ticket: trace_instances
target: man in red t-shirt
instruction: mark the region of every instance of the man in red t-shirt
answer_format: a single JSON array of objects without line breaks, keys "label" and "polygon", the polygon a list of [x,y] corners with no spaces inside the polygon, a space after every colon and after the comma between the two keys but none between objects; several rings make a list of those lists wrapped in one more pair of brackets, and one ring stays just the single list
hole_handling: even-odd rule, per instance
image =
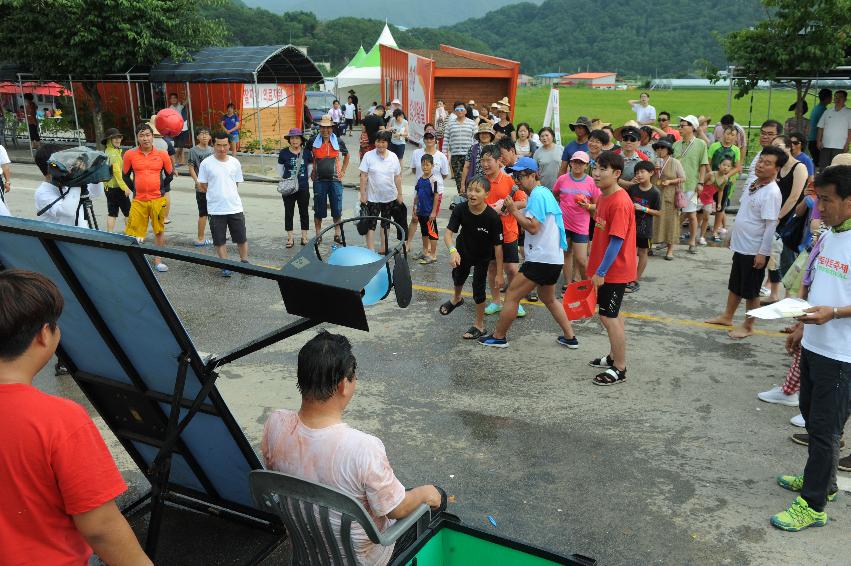
[{"label": "man in red t-shirt", "polygon": [[[511,199],[520,204],[517,208],[524,209],[527,198],[525,193],[517,188],[513,177],[503,171],[500,160],[500,150],[496,144],[489,144],[482,147],[480,161],[484,175],[490,183],[490,190],[486,199],[486,203],[497,211],[503,224],[503,266],[506,284],[510,284],[519,269],[519,229],[516,219],[504,207],[505,199]],[[496,283],[496,261],[491,261],[488,272],[488,281],[492,295],[492,301],[485,309],[485,314],[490,315],[498,313],[502,310],[500,288]],[[522,317],[526,315],[522,305],[518,305],[517,317]]]},{"label": "man in red t-shirt", "polygon": [[114,502],[115,498],[127,489],[98,430],[84,409],[74,402],[45,394],[32,386],[33,378],[53,356],[60,339],[58,324],[64,301],[55,285],[41,274],[19,270],[0,271],[0,479],[0,565],[40,564],[78,566],[87,565],[93,549],[109,565],[151,566],[151,562],[142,550],[132,530]]},{"label": "man in red t-shirt", "polygon": [[624,167],[624,160],[622,156],[611,151],[603,151],[597,160],[593,174],[595,182],[601,191],[596,207],[594,237],[586,273],[591,279],[597,292],[600,320],[607,331],[610,342],[610,354],[593,360],[588,364],[605,370],[593,379],[596,385],[612,385],[623,382],[626,378],[626,347],[624,317],[620,309],[626,285],[637,278],[637,270],[634,205],[627,192],[617,184]]}]

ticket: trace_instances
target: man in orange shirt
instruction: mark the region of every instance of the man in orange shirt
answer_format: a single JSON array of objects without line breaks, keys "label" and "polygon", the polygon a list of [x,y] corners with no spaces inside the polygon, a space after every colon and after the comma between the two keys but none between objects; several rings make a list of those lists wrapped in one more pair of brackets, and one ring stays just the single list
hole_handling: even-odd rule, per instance
[{"label": "man in orange shirt", "polygon": [[[514,179],[503,171],[501,165],[499,147],[495,144],[489,144],[482,147],[480,160],[483,172],[490,183],[491,187],[486,200],[487,204],[496,210],[499,215],[503,225],[503,263],[506,280],[509,285],[519,268],[519,254],[518,243],[519,231],[517,222],[513,215],[507,212],[504,203],[506,199],[511,199],[521,204],[517,208],[525,207],[526,196],[524,192],[517,189]],[[502,308],[500,292],[500,288],[496,283],[496,261],[491,261],[488,272],[488,282],[491,288],[492,302],[485,308],[485,314],[491,315],[500,312]],[[522,317],[526,314],[522,305],[518,305],[517,317]]]},{"label": "man in orange shirt", "polygon": [[54,355],[61,333],[57,323],[63,310],[63,298],[56,286],[41,274],[11,268],[0,273],[0,432],[0,564],[88,565],[93,549],[105,563],[123,566],[152,566],[114,499],[128,489],[97,428],[83,407],[71,401],[43,393],[32,385],[34,377]]},{"label": "man in orange shirt", "polygon": [[[167,201],[163,190],[171,180],[174,172],[171,160],[167,152],[153,148],[154,132],[150,125],[146,123],[137,127],[137,147],[128,151],[124,156],[123,167],[123,179],[134,194],[129,216],[127,220],[125,233],[143,241],[147,234],[149,221],[155,236],[156,246],[165,246],[165,237],[164,233]],[[156,256],[154,262],[157,272],[166,272],[169,268]]]}]

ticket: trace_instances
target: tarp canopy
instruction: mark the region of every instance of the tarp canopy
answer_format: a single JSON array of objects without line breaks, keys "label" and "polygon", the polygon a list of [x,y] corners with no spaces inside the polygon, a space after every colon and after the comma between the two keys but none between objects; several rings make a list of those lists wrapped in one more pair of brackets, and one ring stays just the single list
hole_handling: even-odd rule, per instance
[{"label": "tarp canopy", "polygon": [[[70,89],[60,84],[52,82],[44,83],[27,82],[22,84],[22,88],[25,93],[32,93],[42,95],[59,96],[70,95]],[[9,82],[2,82],[0,85],[0,94],[18,94],[21,90],[17,83]]]},{"label": "tarp canopy", "polygon": [[267,46],[209,47],[191,54],[191,60],[182,62],[171,59],[167,59],[154,66],[150,71],[149,80],[156,82],[202,82],[249,83],[253,82],[283,84],[312,84],[323,80],[322,73],[308,56],[292,45]]}]

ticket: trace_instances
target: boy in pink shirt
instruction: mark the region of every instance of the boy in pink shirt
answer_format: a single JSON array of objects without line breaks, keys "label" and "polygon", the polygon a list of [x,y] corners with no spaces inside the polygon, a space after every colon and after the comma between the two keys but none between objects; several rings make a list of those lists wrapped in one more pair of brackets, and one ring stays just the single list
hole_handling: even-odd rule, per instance
[{"label": "boy in pink shirt", "polygon": [[[302,402],[299,412],[282,409],[271,414],[265,425],[261,448],[264,460],[268,468],[337,489],[359,500],[382,532],[392,525],[394,520],[404,518],[424,502],[435,510],[445,510],[445,496],[434,485],[424,485],[407,491],[394,474],[381,441],[376,437],[352,428],[342,421],[342,414],[355,392],[357,382],[356,361],[347,337],[322,331],[299,351],[297,376]],[[351,533],[358,564],[385,565],[411,542],[405,535],[393,546],[385,547],[371,542],[360,525],[353,523]],[[340,527],[340,514],[331,511],[330,520],[335,531]]]},{"label": "boy in pink shirt", "polygon": [[585,151],[577,151],[571,155],[568,172],[558,178],[552,189],[562,211],[563,222],[569,248],[564,253],[564,276],[565,286],[573,282],[574,262],[578,269],[577,273],[584,274],[587,266],[587,251],[589,239],[589,230],[591,215],[595,209],[595,204],[600,194],[600,190],[586,172],[590,157]]}]

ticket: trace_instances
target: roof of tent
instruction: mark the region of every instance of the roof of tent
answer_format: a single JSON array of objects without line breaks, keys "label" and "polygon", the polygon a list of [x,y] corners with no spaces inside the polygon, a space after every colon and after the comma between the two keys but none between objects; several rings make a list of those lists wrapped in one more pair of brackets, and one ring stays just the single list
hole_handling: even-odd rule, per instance
[{"label": "roof of tent", "polygon": [[376,43],[377,44],[387,45],[391,47],[398,48],[398,46],[394,39],[387,23],[385,25]]},{"label": "roof of tent", "polygon": [[354,57],[353,57],[345,68],[355,68],[360,66],[363,60],[366,56],[366,52],[361,44]]},{"label": "roof of tent", "polygon": [[337,87],[340,88],[358,85],[380,83],[380,45],[398,47],[386,23],[378,39],[368,53],[363,53],[363,47],[361,47],[350,62],[339,74],[336,79]]},{"label": "roof of tent", "polygon": [[321,81],[323,77],[321,72],[307,55],[292,45],[266,46],[208,47],[191,54],[191,60],[182,62],[171,59],[167,59],[154,66],[150,72],[150,80],[158,82],[234,82],[244,83],[257,82],[262,83],[311,84]]}]

